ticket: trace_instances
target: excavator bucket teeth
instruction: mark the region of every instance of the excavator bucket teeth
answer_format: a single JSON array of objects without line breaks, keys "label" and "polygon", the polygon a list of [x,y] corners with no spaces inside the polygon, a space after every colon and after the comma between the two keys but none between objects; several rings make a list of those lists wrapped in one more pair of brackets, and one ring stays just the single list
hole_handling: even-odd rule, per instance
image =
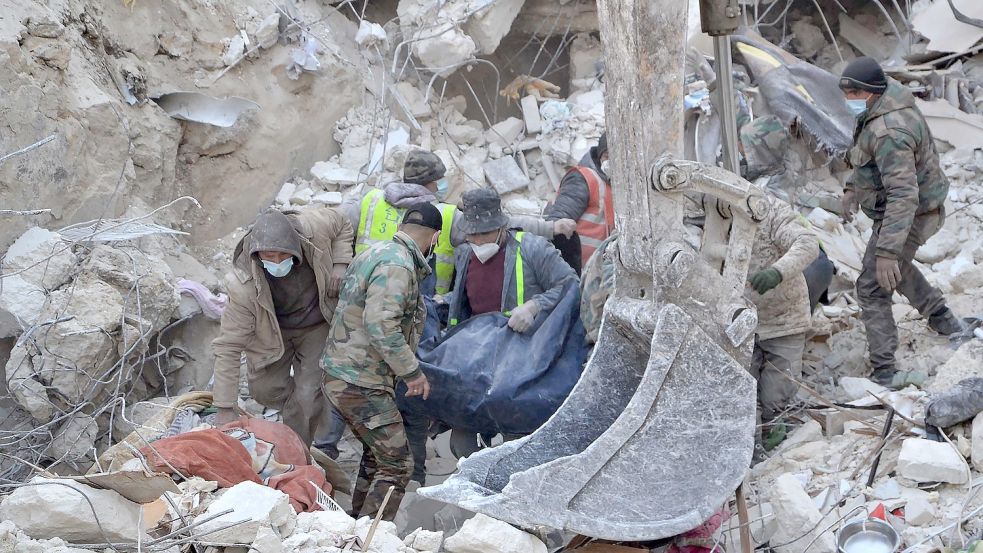
[{"label": "excavator bucket teeth", "polygon": [[667,537],[690,530],[709,518],[741,483],[751,459],[755,405],[755,381],[737,361],[714,341],[681,307],[671,303],[660,306],[637,299],[614,297],[607,304],[598,343],[578,384],[551,419],[530,436],[473,454],[460,462],[459,471],[441,485],[419,489],[418,494],[526,527],[546,526],[604,539],[638,541]]}]

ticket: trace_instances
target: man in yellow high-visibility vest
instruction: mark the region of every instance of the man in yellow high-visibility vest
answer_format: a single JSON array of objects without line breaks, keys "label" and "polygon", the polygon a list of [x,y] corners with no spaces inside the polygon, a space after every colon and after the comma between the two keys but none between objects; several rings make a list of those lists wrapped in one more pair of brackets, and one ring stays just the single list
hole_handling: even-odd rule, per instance
[{"label": "man in yellow high-visibility vest", "polygon": [[[408,153],[404,164],[402,181],[389,183],[382,189],[367,186],[362,194],[349,197],[341,206],[356,230],[355,251],[356,255],[364,251],[374,244],[392,239],[407,207],[424,202],[434,204],[441,212],[444,227],[434,251],[435,258],[436,294],[446,295],[451,289],[454,273],[454,247],[465,242],[465,234],[461,229],[460,211],[452,204],[443,203],[448,189],[445,166],[439,157],[430,151],[415,150]],[[576,226],[574,221],[567,219],[548,222],[533,216],[512,216],[511,227],[519,228],[551,240],[555,234],[571,235]]]}]

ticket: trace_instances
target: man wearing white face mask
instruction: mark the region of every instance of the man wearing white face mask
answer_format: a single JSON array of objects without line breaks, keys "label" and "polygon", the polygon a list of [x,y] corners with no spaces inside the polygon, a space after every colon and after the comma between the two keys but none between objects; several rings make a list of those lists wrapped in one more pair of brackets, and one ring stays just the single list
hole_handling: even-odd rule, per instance
[{"label": "man wearing white face mask", "polygon": [[263,406],[281,410],[284,423],[296,432],[306,444],[310,445],[316,431],[331,436],[324,445],[329,451],[344,430],[344,420],[328,408],[321,391],[321,372],[319,364],[345,271],[352,258],[353,230],[347,218],[335,209],[323,208],[288,214],[271,209],[261,213],[235,249],[232,274],[226,279],[230,303],[223,314],[220,335],[212,342],[215,355],[213,405],[218,409],[217,422],[222,425],[235,419],[238,399],[241,356],[245,353],[250,395]]},{"label": "man wearing white face mask", "polygon": [[[444,228],[434,252],[435,262],[436,293],[446,296],[452,284],[454,264],[454,248],[466,240],[461,228],[459,213],[455,205],[444,203],[448,192],[448,184],[445,165],[436,154],[423,150],[414,150],[408,153],[404,163],[402,181],[391,182],[382,189],[367,186],[363,194],[351,196],[341,205],[341,209],[347,214],[356,233],[355,254],[361,253],[374,244],[391,241],[407,208],[420,203],[432,203],[441,212]],[[572,221],[547,222],[535,217],[523,217],[513,218],[514,225],[550,239],[557,233],[573,225]]]},{"label": "man wearing white face mask", "polygon": [[466,192],[462,199],[463,229],[467,236],[467,243],[455,249],[455,265],[456,273],[453,298],[450,305],[449,322],[452,326],[474,315],[491,312],[500,312],[509,317],[508,326],[516,332],[525,332],[532,327],[538,314],[551,311],[559,301],[564,286],[568,281],[578,279],[573,270],[550,243],[538,236],[510,230],[510,218],[502,212],[500,197],[494,190],[483,188]]}]

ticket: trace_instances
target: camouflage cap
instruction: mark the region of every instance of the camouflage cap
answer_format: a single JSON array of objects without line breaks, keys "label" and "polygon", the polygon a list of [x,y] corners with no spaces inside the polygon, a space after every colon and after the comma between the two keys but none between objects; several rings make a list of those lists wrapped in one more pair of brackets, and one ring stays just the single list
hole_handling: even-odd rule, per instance
[{"label": "camouflage cap", "polygon": [[436,181],[444,177],[446,170],[445,166],[440,158],[431,152],[423,150],[413,150],[407,154],[403,169],[403,181],[409,183],[424,185],[428,183]]},{"label": "camouflage cap", "polygon": [[494,231],[505,227],[509,222],[509,217],[502,212],[501,199],[497,192],[489,188],[480,188],[465,192],[462,198],[461,210],[463,215],[461,230],[466,234],[479,234]]}]

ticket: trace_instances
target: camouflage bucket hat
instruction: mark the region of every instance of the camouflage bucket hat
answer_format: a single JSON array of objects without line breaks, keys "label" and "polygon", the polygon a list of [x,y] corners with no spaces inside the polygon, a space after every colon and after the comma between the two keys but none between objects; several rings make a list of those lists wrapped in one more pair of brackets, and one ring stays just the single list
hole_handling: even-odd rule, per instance
[{"label": "camouflage bucket hat", "polygon": [[428,151],[422,150],[414,150],[408,153],[403,168],[403,181],[409,183],[422,185],[439,180],[445,176],[446,170],[445,166],[438,156]]},{"label": "camouflage bucket hat", "polygon": [[479,234],[496,230],[505,227],[509,222],[509,218],[502,210],[500,197],[493,189],[481,188],[463,193],[461,209],[463,215],[461,230],[466,234]]}]

